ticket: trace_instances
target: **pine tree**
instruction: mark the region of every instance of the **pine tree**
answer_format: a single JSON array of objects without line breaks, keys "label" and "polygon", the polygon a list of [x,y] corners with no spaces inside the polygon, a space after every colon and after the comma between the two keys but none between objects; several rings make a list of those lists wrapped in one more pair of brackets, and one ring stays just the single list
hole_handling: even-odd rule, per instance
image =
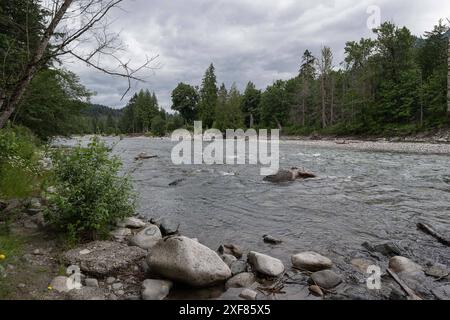
[{"label": "pine tree", "polygon": [[203,78],[202,85],[200,91],[200,117],[203,122],[203,125],[208,128],[211,127],[214,121],[215,115],[214,113],[216,109],[218,93],[216,76],[215,75],[215,69],[212,63],[208,68]]}]

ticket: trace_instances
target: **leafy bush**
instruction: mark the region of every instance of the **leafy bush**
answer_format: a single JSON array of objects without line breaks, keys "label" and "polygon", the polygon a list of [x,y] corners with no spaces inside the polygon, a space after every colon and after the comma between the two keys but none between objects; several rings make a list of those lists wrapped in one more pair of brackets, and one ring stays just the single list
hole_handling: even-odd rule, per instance
[{"label": "leafy bush", "polygon": [[40,174],[38,159],[38,155],[37,140],[28,129],[21,127],[8,127],[0,131],[0,197],[8,199],[13,198],[19,198],[29,196],[35,189],[37,180]]},{"label": "leafy bush", "polygon": [[71,241],[89,240],[106,237],[110,229],[117,220],[132,215],[135,208],[135,196],[129,178],[119,176],[119,171],[121,167],[121,163],[117,157],[109,157],[108,148],[96,138],[93,138],[87,148],[79,146],[69,151],[58,151],[53,155],[54,169],[54,184],[57,192],[49,198],[50,205],[45,214],[46,220],[69,237]]}]

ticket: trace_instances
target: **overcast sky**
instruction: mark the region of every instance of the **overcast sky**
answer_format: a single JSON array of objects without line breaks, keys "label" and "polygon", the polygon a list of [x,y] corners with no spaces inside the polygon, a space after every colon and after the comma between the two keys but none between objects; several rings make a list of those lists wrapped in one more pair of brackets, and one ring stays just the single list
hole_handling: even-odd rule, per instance
[{"label": "overcast sky", "polygon": [[[133,92],[144,87],[156,92],[161,105],[169,111],[171,105],[170,94],[180,81],[199,86],[205,70],[212,61],[215,65],[218,82],[223,82],[229,87],[234,81],[242,91],[247,83],[250,79],[262,90],[276,79],[288,79],[297,73],[301,56],[305,49],[309,49],[316,55],[322,45],[330,46],[334,53],[336,67],[342,61],[345,42],[370,36],[372,32],[367,28],[368,8],[374,5],[379,7],[382,21],[392,21],[399,25],[406,25],[414,34],[419,35],[433,27],[439,19],[450,17],[450,1],[444,0],[304,0],[123,0],[122,9],[113,13],[113,30],[121,33],[121,38],[127,46],[127,54],[137,65],[147,56],[159,55],[159,68],[153,72],[148,70],[142,75],[147,79],[146,83],[134,85]],[[117,108],[125,106],[130,97],[120,100],[126,86],[123,79],[113,78],[78,63],[70,62],[65,65],[80,76],[83,84],[98,94],[91,101]]]}]

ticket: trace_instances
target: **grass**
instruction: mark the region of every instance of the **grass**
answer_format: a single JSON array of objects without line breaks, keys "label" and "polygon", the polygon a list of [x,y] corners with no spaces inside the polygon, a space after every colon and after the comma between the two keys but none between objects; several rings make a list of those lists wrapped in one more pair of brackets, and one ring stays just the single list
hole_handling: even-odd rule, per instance
[{"label": "grass", "polygon": [[0,231],[0,300],[5,299],[9,297],[14,293],[15,287],[12,282],[5,272],[7,272],[7,268],[8,264],[15,265],[20,262],[20,258],[22,257],[23,253],[23,240],[19,237],[8,234],[4,231]]}]

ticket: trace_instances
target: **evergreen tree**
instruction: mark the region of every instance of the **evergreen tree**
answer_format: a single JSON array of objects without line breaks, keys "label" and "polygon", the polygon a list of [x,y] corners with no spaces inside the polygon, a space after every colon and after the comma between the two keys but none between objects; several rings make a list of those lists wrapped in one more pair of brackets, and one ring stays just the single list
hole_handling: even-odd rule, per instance
[{"label": "evergreen tree", "polygon": [[259,122],[260,114],[259,106],[260,106],[261,95],[261,91],[256,89],[255,85],[251,82],[249,82],[246,87],[244,94],[242,98],[241,106],[245,119],[245,124],[248,128],[252,127]]},{"label": "evergreen tree", "polygon": [[215,69],[212,63],[208,68],[203,78],[202,85],[200,91],[200,104],[199,111],[200,119],[202,120],[205,127],[211,127],[214,121],[215,115],[214,113],[216,109],[218,95],[217,82],[215,74]]}]

